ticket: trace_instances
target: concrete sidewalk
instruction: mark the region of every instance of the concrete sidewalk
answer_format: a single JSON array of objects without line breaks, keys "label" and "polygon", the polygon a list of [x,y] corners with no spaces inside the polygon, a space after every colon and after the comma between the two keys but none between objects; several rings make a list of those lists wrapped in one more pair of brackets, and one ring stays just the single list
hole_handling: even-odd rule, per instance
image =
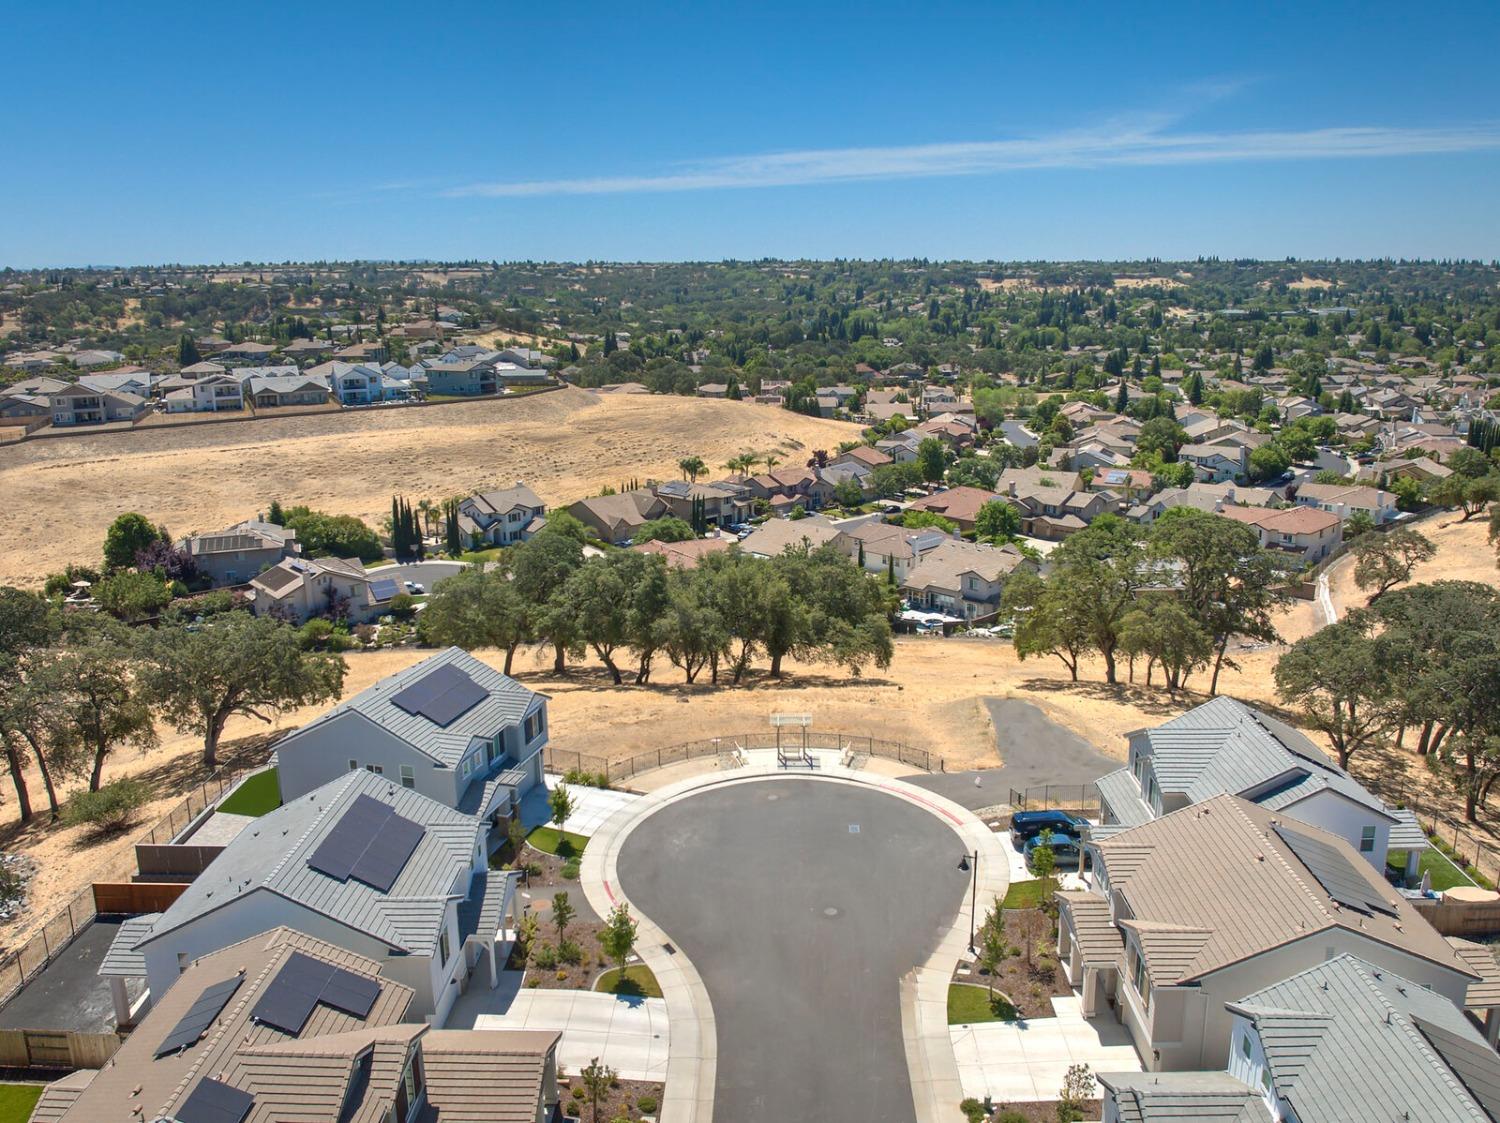
[{"label": "concrete sidewalk", "polygon": [[[622,808],[639,801],[641,797],[632,793],[568,783],[567,788],[573,800],[573,811],[567,821],[565,829],[569,832],[587,837],[592,836],[604,822]],[[545,776],[545,783],[549,793],[563,782],[560,776],[550,773]],[[550,822],[551,811],[548,807],[546,813]]]},{"label": "concrete sidewalk", "polygon": [[666,1001],[656,998],[623,998],[600,992],[529,989],[520,989],[505,1014],[480,1014],[474,1021],[475,1030],[526,1029],[562,1031],[557,1061],[574,1075],[596,1058],[616,1070],[621,1079],[665,1082],[670,1041]]},{"label": "concrete sidewalk", "polygon": [[1056,1017],[1014,1021],[949,1026],[964,1095],[982,1100],[989,1095],[997,1103],[1056,1100],[1069,1066],[1086,1063],[1093,1072],[1140,1072],[1142,1067],[1126,1028],[1107,1015],[1089,1021],[1082,1017],[1079,997],[1052,998]]}]

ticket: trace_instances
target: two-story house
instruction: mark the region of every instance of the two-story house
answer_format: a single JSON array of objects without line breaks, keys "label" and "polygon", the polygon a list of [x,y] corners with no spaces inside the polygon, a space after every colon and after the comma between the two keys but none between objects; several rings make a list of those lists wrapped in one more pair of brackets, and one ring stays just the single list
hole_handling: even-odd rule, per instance
[{"label": "two-story house", "polygon": [[939,544],[924,552],[901,583],[901,588],[915,607],[973,621],[991,618],[997,613],[1005,581],[1018,568],[1031,563],[1013,546],[996,547],[946,538]]},{"label": "two-story house", "polygon": [[591,497],[577,501],[567,508],[568,513],[583,522],[601,541],[615,545],[627,545],[645,523],[665,516],[669,510],[667,504],[645,487],[608,495]]},{"label": "two-story house", "polygon": [[385,400],[382,371],[375,366],[334,361],[319,369],[320,373],[325,371],[333,397],[343,405],[354,406],[373,404]]},{"label": "two-story house", "polygon": [[1230,506],[1226,505],[1218,512],[1221,516],[1250,525],[1256,530],[1262,547],[1286,553],[1306,564],[1317,562],[1327,556],[1343,542],[1343,522],[1338,515],[1315,507],[1303,506],[1282,509]]},{"label": "two-story house", "polygon": [[192,535],[183,541],[182,546],[194,559],[200,572],[210,578],[215,587],[242,584],[285,559],[300,555],[300,546],[296,539],[296,531],[267,522],[252,520],[235,525],[217,533]]},{"label": "two-story house", "polygon": [[1238,445],[1197,443],[1184,445],[1178,451],[1179,460],[1193,465],[1198,478],[1210,482],[1220,482],[1238,479],[1244,476],[1248,469],[1248,452],[1246,448]]},{"label": "two-story house", "polygon": [[48,396],[53,425],[59,427],[122,422],[135,422],[151,410],[151,402],[145,398],[128,392],[92,389],[82,384],[73,384]]},{"label": "two-story house", "polygon": [[1145,1069],[1152,1071],[1222,1069],[1229,1061],[1234,1018],[1229,1007],[1253,992],[1341,954],[1351,954],[1402,976],[1461,1007],[1482,977],[1345,839],[1265,806],[1222,794],[1087,845],[1093,865],[1086,890],[1059,893],[1058,959],[1081,997],[1083,1015],[1089,1018],[1110,1008],[1129,1031]]},{"label": "two-story house", "polygon": [[458,648],[450,647],[373,685],[277,742],[278,780],[283,801],[289,801],[355,768],[365,769],[458,810],[499,826],[495,842],[504,841],[504,828],[525,794],[542,782],[542,750],[548,740],[547,699]]},{"label": "two-story house", "polygon": [[1222,694],[1159,726],[1128,733],[1128,766],[1102,776],[1096,783],[1101,799],[1100,824],[1090,832],[1099,839],[1224,794],[1231,794],[1341,836],[1376,869],[1384,871],[1390,847],[1406,851],[1412,871],[1429,842],[1411,812],[1390,808],[1334,763],[1301,732],[1257,709]]},{"label": "two-story house", "polygon": [[189,384],[169,391],[164,398],[169,413],[239,411],[244,407],[244,384],[226,373],[218,373],[187,380]]},{"label": "two-story house", "polygon": [[898,584],[904,581],[922,557],[942,544],[954,540],[937,528],[910,529],[882,522],[867,522],[845,532],[848,540],[844,549],[871,574],[892,576]]},{"label": "two-story house", "polygon": [[1297,488],[1293,501],[1299,506],[1312,508],[1331,513],[1346,521],[1356,513],[1364,513],[1378,526],[1392,521],[1398,517],[1397,497],[1392,493],[1374,487],[1319,483],[1303,483]]},{"label": "two-story house", "polygon": [[411,1015],[442,1025],[462,988],[476,972],[492,987],[498,982],[500,945],[519,918],[514,874],[488,869],[484,823],[385,777],[360,768],[270,811],[238,834],[166,910],[121,927],[100,969],[101,976],[144,978],[152,1001],[159,1001],[190,962],[282,924],[379,963],[382,975],[413,989]]},{"label": "two-story house", "polygon": [[693,522],[695,509],[701,511],[703,525],[724,527],[742,524],[750,518],[753,512],[753,502],[748,490],[742,485],[724,482],[702,484],[683,481],[669,481],[653,487],[654,495],[665,504],[670,515],[689,523]]},{"label": "two-story house", "polygon": [[545,504],[521,481],[515,487],[471,495],[460,502],[458,514],[460,529],[469,543],[480,542],[495,546],[511,545],[529,539],[544,526]]},{"label": "two-story house", "polygon": [[256,615],[271,615],[299,624],[317,616],[343,620],[356,624],[370,621],[389,611],[390,602],[402,592],[395,580],[366,572],[359,559],[341,559],[329,557],[310,559],[292,556],[250,577],[252,609]]}]

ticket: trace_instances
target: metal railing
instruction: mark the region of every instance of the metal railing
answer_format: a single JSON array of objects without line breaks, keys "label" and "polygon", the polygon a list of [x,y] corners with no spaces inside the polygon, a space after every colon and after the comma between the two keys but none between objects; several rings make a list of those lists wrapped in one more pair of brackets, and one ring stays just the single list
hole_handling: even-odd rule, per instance
[{"label": "metal railing", "polygon": [[1008,802],[1013,810],[1061,810],[1081,812],[1098,812],[1101,806],[1097,787],[1092,783],[1074,785],[1052,784],[1034,786],[1023,789],[1010,789]]},{"label": "metal railing", "polygon": [[[544,750],[544,766],[549,771],[561,774],[576,771],[602,776],[612,783],[672,764],[743,750],[774,750],[778,746],[774,730],[747,734],[735,734],[682,743],[640,753],[622,760],[612,760],[606,756],[547,746]],[[940,756],[902,742],[836,732],[807,732],[805,742],[801,731],[783,732],[781,746],[799,748],[805,744],[809,750],[849,752],[894,760],[928,772],[946,772],[945,760]]]},{"label": "metal railing", "polygon": [[[0,1008],[4,1007],[25,985],[63,952],[98,916],[92,883],[82,889],[63,907],[46,920],[39,931],[18,948],[0,957]],[[212,777],[186,796],[137,840],[137,844],[157,844],[172,838],[239,781],[245,773],[238,770],[223,776]],[[114,861],[95,871],[94,877],[102,881],[129,880],[135,869],[135,849],[132,845]]]}]

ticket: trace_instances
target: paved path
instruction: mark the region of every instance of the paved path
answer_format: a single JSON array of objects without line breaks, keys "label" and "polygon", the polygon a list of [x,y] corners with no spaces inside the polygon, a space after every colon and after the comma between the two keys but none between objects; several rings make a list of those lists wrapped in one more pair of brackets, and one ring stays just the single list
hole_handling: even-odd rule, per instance
[{"label": "paved path", "polygon": [[1098,750],[1094,745],[1048,717],[1038,706],[1020,699],[986,699],[986,703],[996,734],[997,749],[1004,763],[1003,767],[907,777],[912,784],[940,794],[971,810],[1005,803],[1010,789],[1022,790],[1049,785],[1078,788],[1087,786],[1104,773],[1121,767],[1121,762]]},{"label": "paved path", "polygon": [[616,1070],[622,1079],[663,1082],[666,1078],[670,1039],[666,1002],[656,998],[623,998],[600,992],[534,989],[521,989],[504,1014],[479,1014],[472,1023],[475,1029],[537,1029],[562,1031],[557,1060],[574,1075],[596,1058]]},{"label": "paved path", "polygon": [[1316,597],[1322,623],[1327,625],[1337,622],[1338,614],[1332,598],[1328,571],[1324,569],[1318,576],[1316,587]]},{"label": "paved path", "polygon": [[982,1100],[988,1095],[998,1102],[1056,1100],[1069,1066],[1084,1063],[1094,1072],[1140,1072],[1142,1066],[1126,1029],[1108,1015],[1091,1021],[1083,1019],[1079,997],[1052,999],[1057,1016],[1010,1023],[996,1022],[949,1027],[965,1095]]}]

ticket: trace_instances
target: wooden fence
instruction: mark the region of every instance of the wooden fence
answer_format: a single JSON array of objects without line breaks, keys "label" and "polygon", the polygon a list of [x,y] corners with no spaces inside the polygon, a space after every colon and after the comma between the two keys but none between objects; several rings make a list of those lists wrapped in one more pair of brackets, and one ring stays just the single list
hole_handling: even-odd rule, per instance
[{"label": "wooden fence", "polygon": [[20,1029],[0,1029],[0,1067],[21,1069],[101,1069],[122,1045],[118,1034]]},{"label": "wooden fence", "polygon": [[[615,782],[668,765],[745,750],[771,750],[778,746],[775,732],[736,734],[677,744],[641,753],[623,760],[611,760],[605,756],[547,746],[543,753],[546,770],[557,773],[584,772]],[[806,747],[812,750],[847,752],[895,760],[929,772],[946,772],[945,758],[905,743],[836,732],[807,732],[805,739],[800,729],[783,730],[781,744],[786,748]]]},{"label": "wooden fence", "polygon": [[91,886],[96,914],[112,914],[133,915],[166,911],[192,882],[167,882],[129,881],[125,882],[96,882]]},{"label": "wooden fence", "polygon": [[159,877],[180,877],[191,878],[202,872],[225,848],[221,845],[181,845],[138,843],[135,847],[137,870],[141,878],[148,880]]},{"label": "wooden fence", "polygon": [[[39,931],[24,944],[0,958],[0,1008],[65,949],[98,915],[93,888],[89,886],[81,890],[63,907],[46,920]],[[225,775],[212,777],[190,793],[155,824],[137,843],[151,845],[166,842],[240,781],[243,773],[236,771]],[[103,878],[127,880],[132,876],[131,862],[123,856],[98,872]]]}]

